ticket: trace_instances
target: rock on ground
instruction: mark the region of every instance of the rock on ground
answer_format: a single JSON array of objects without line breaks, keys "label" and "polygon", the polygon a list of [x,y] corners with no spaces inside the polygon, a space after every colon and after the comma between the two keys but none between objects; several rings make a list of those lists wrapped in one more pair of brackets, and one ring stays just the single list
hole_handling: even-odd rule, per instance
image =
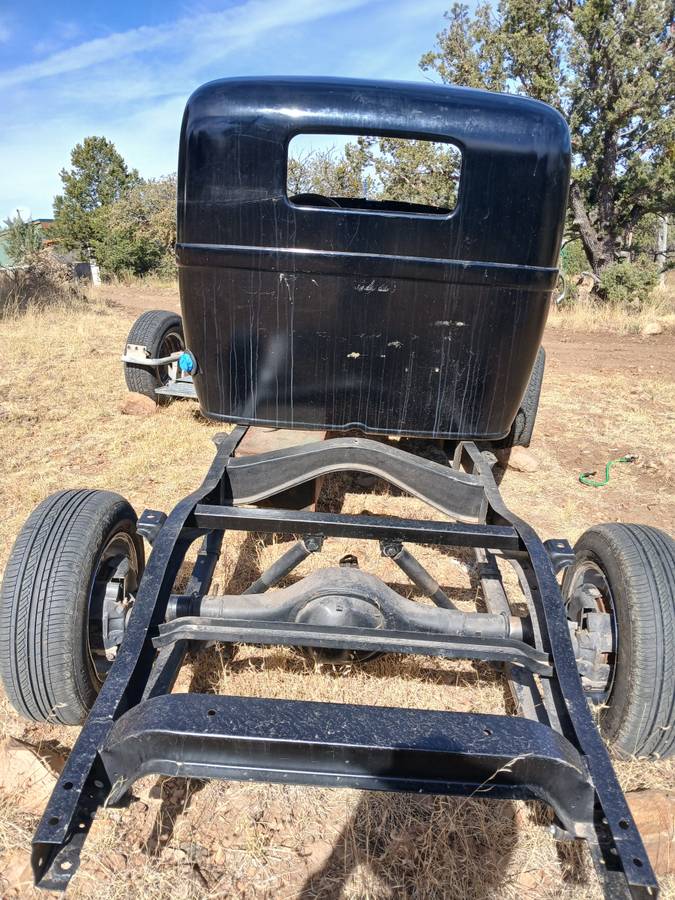
[{"label": "rock on ground", "polygon": [[646,336],[653,336],[658,335],[663,333],[663,327],[660,323],[656,322],[649,322],[644,326],[642,330],[642,334]]},{"label": "rock on ground", "polygon": [[520,895],[528,900],[541,897],[544,891],[549,891],[555,887],[555,875],[550,869],[540,868],[535,868],[518,873],[514,880],[515,885],[518,889]]},{"label": "rock on ground", "polygon": [[499,450],[497,454],[498,461],[503,468],[509,468],[526,473],[535,473],[539,468],[539,462],[537,458],[529,449],[519,446],[514,446],[516,447]]},{"label": "rock on ground", "polygon": [[41,815],[64,764],[64,758],[48,750],[44,750],[10,737],[0,741],[0,789],[11,798],[18,808],[27,813]]},{"label": "rock on ground", "polygon": [[649,789],[649,790],[634,791],[626,793],[626,799],[641,836],[651,863],[657,876],[675,874],[675,791]]},{"label": "rock on ground", "polygon": [[129,393],[121,403],[119,409],[122,414],[143,417],[149,416],[155,414],[157,410],[157,403],[152,399],[142,394],[136,393]]},{"label": "rock on ground", "polygon": [[31,890],[33,886],[33,879],[29,852],[25,849],[14,849],[0,856],[0,887],[2,891],[1,896],[5,898],[18,898],[25,897]]}]

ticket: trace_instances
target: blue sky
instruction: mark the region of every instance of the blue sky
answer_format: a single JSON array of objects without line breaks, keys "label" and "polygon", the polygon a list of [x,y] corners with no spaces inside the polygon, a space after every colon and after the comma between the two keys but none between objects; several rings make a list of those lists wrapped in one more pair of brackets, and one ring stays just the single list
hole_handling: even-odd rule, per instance
[{"label": "blue sky", "polygon": [[420,55],[432,46],[437,32],[443,27],[443,11],[451,3],[440,0],[236,0],[229,2],[199,2],[104,0],[53,3],[46,0],[25,0],[19,5],[0,0],[0,104],[2,127],[0,139],[0,220],[19,207],[29,209],[34,218],[51,215],[53,197],[60,189],[59,169],[68,164],[71,147],[89,134],[105,135],[114,142],[129,164],[148,177],[176,171],[178,133],[185,100],[197,85],[214,78],[236,75],[301,74],[420,80],[428,77],[417,68]]}]

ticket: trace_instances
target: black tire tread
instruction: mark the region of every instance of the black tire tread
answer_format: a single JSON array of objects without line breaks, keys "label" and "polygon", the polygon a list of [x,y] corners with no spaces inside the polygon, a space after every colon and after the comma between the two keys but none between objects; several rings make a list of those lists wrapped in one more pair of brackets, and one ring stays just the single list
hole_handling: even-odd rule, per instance
[{"label": "black tire tread", "polygon": [[[167,331],[178,329],[183,332],[182,320],[179,314],[163,310],[148,310],[141,314],[138,319],[133,323],[126,342],[146,346],[153,356],[157,354],[163,338]],[[155,370],[125,362],[124,367],[126,385],[129,391],[142,394],[158,402],[160,398],[155,393],[155,389],[161,385]]]},{"label": "black tire tread", "polygon": [[[627,755],[669,757],[675,750],[675,541],[666,533],[654,527],[642,525],[611,523],[590,528],[578,541],[575,549],[592,549],[602,562],[602,551],[613,555],[621,574],[621,585],[609,584],[615,594],[615,604],[626,603],[631,625],[631,669],[628,675],[629,692],[624,701],[620,723],[609,736],[618,752]],[[601,711],[600,722],[602,729],[603,715]],[[619,646],[623,638],[619,632]]]},{"label": "black tire tread", "polygon": [[513,445],[528,447],[531,441],[537,415],[543,380],[546,357],[545,349],[540,346],[528,384],[516,421],[517,426],[514,435]]},{"label": "black tire tread", "polygon": [[112,492],[82,489],[61,491],[49,497],[35,508],[16,539],[4,574],[0,596],[0,673],[9,700],[19,713],[32,720],[77,724],[84,720],[95,698],[96,690],[82,687],[88,683],[81,670],[77,672],[76,642],[82,638],[82,628],[86,626],[86,599],[92,568],[106,523],[113,517],[126,518],[135,523],[136,514],[124,498]]},{"label": "black tire tread", "polygon": [[537,354],[526,390],[508,436],[493,445],[498,448],[507,448],[517,446],[529,447],[532,437],[536,420],[543,381],[546,358],[545,348],[540,347]]}]

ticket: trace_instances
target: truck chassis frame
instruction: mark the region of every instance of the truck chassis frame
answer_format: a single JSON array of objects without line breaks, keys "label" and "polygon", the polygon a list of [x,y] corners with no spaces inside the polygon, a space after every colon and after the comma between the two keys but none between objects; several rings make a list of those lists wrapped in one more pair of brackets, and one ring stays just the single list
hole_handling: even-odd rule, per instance
[{"label": "truck chassis frame", "polygon": [[[543,800],[554,809],[558,839],[585,839],[607,896],[655,897],[658,889],[652,869],[588,704],[575,660],[575,649],[556,575],[573,557],[567,541],[541,541],[530,526],[507,510],[492,473],[490,457],[471,442],[458,443],[447,466],[365,438],[336,438],[243,458],[234,454],[248,428],[240,426],[215,438],[218,451],[200,488],[177,504],[170,515],[147,509],[139,520],[139,530],[153,546],[117,655],[57,783],[34,836],[32,864],[38,886],[64,891],[78,867],[81,850],[98,807],[118,802],[139,776],[157,774],[440,794]],[[392,652],[487,660],[504,668],[518,716],[396,709],[326,703],[170,693],[187,651],[208,640],[298,646],[367,654]],[[427,521],[250,507],[335,471],[365,471],[399,487],[443,513],[444,519]],[[351,565],[324,570],[320,579],[311,575],[263,600],[260,596],[334,535],[379,541],[381,548],[435,604],[414,603]],[[300,538],[241,595],[214,597],[208,594],[226,530],[295,535]],[[473,548],[487,612],[461,613],[403,543]],[[515,566],[530,614],[523,619],[513,615],[496,562],[500,556]],[[172,589],[189,547],[198,540],[202,542],[186,588],[178,595]]]}]

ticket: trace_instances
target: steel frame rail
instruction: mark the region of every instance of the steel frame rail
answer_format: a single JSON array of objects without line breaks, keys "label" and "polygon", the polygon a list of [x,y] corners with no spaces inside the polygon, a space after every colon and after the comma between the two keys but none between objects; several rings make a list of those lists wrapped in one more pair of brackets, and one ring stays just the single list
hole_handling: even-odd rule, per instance
[{"label": "steel frame rail", "polygon": [[[82,846],[99,806],[120,800],[138,776],[151,773],[364,788],[378,790],[541,799],[550,804],[566,837],[586,839],[607,896],[655,897],[658,889],[649,861],[583,692],[551,556],[530,526],[506,509],[485,456],[471,443],[459,445],[451,468],[364,439],[340,439],[240,460],[233,455],[247,428],[240,426],[218,438],[215,458],[200,489],[180,501],[168,517],[151,511],[139,520],[154,545],[117,656],[54,789],[33,840],[32,866],[38,886],[64,891],[78,868]],[[259,610],[260,594],[331,535],[386,541],[474,547],[488,612],[482,639],[425,627],[361,628],[245,618],[179,614],[181,600],[171,591],[190,544],[203,540],[184,597],[208,609],[210,585],[226,529],[298,534],[304,538],[305,551],[295,548],[267,579],[263,577],[237,600]],[[317,703],[169,694],[191,641],[212,639],[312,645],[403,652],[443,651],[432,655],[473,655],[503,663],[520,717],[495,716]],[[237,504],[260,501],[327,471],[370,470],[465,524],[262,509],[240,509]],[[513,617],[494,562],[496,551],[517,568],[530,612],[526,638],[488,633],[501,615],[506,624]],[[435,612],[451,617],[460,612],[446,607]]]}]

